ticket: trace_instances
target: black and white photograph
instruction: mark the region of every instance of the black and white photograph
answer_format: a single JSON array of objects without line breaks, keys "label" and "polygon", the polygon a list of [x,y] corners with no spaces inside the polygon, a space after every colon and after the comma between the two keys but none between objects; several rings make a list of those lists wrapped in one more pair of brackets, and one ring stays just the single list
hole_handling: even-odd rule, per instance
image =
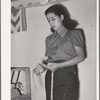
[{"label": "black and white photograph", "polygon": [[[1,6],[3,11],[3,16],[0,17],[5,16],[4,23],[5,25],[0,28],[5,31],[1,31],[1,46],[3,46],[3,49],[1,49],[1,74],[3,74],[1,80],[1,90],[2,96],[1,100],[99,100],[99,64],[99,59],[98,61],[99,54],[98,50],[99,46],[99,31],[98,33],[99,27],[99,16],[98,14],[99,10],[98,6],[99,0],[10,0],[8,8],[6,3],[4,3],[6,9],[9,8],[7,11],[2,8],[5,8]],[[8,10],[8,16],[4,15]],[[6,92],[8,96],[4,96]],[[2,33],[5,37],[7,38],[3,38]],[[5,24],[8,28],[6,29]],[[1,19],[1,24],[3,23]]]}]

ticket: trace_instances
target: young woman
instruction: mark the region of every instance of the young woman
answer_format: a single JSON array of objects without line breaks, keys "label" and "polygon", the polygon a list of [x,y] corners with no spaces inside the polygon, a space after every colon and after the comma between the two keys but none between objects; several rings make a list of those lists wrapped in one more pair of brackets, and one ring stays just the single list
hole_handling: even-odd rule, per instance
[{"label": "young woman", "polygon": [[78,79],[77,70],[77,64],[78,64],[84,60],[86,56],[85,55],[85,42],[82,30],[76,28],[78,24],[78,22],[72,19],[71,19],[70,15],[68,11],[63,5],[59,4],[55,4],[48,8],[45,12],[46,17],[49,24],[51,28],[52,34],[48,36],[47,37],[45,43],[46,41],[46,52],[45,54],[47,57],[46,63],[44,64],[39,65],[35,70],[36,73],[38,74],[42,73],[44,69],[47,69],[47,72],[45,77],[46,95],[46,100],[78,100],[79,83]]}]

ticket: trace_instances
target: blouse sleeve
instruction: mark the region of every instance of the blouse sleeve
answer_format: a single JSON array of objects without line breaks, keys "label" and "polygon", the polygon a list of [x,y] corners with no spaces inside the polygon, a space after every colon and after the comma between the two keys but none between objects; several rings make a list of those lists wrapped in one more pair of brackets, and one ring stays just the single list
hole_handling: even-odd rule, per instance
[{"label": "blouse sleeve", "polygon": [[84,47],[84,38],[83,34],[81,30],[75,30],[71,33],[70,38],[74,46]]}]

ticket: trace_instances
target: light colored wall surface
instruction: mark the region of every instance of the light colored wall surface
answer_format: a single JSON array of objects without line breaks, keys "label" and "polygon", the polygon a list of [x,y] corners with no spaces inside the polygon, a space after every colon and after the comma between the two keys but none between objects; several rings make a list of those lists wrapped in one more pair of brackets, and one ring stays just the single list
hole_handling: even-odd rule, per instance
[{"label": "light colored wall surface", "polygon": [[[28,30],[25,32],[16,33],[11,35],[11,66],[20,67],[30,67],[31,71],[31,86],[32,96],[32,100],[45,100],[45,93],[44,82],[45,72],[40,78],[34,75],[33,76],[32,69],[36,67],[37,63],[41,62],[41,59],[44,58],[45,48],[45,37],[50,34],[49,27],[48,23],[45,17],[44,12],[50,5],[46,5],[48,6],[39,7],[35,7],[27,8],[26,10],[27,20]],[[77,19],[80,24],[79,27],[82,27],[85,33],[87,49],[88,56],[86,60],[83,62],[79,64],[79,70],[80,88],[80,96],[79,100],[96,100],[96,0],[71,0],[61,3],[64,4],[68,9],[72,16],[76,19]]]}]

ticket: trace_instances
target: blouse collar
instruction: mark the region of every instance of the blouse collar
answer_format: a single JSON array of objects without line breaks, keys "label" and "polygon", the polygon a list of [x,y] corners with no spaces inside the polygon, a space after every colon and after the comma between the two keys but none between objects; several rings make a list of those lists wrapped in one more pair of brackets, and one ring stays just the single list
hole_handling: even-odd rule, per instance
[{"label": "blouse collar", "polygon": [[63,38],[67,32],[68,31],[65,27],[61,27],[63,28],[60,30],[61,31],[57,33]]}]

